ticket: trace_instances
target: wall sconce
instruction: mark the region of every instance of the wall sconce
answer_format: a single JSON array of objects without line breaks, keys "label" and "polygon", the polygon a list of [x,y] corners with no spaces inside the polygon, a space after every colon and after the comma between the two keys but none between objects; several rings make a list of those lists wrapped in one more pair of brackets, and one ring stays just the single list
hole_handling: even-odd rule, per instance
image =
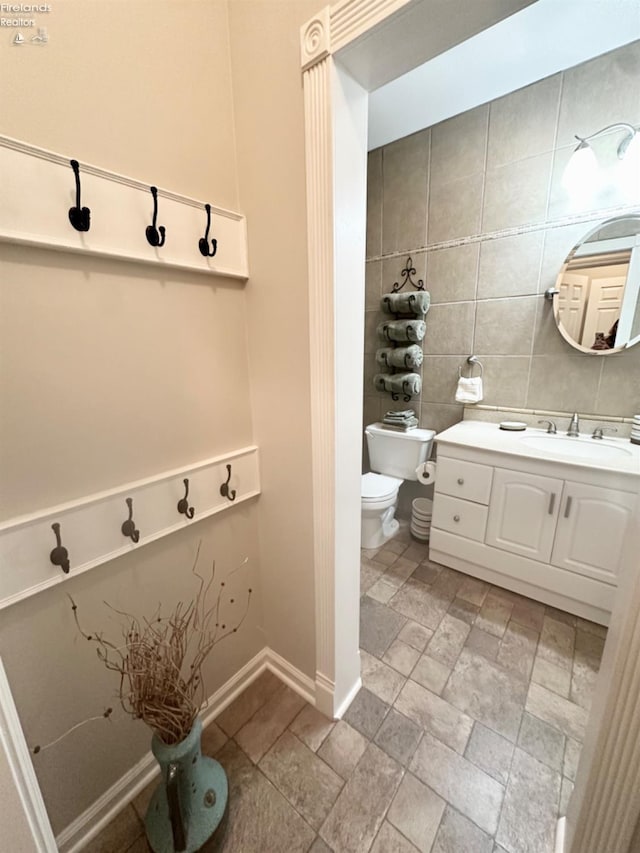
[{"label": "wall sconce", "polygon": [[600,179],[600,172],[595,154],[588,141],[599,136],[623,129],[627,132],[617,148],[617,156],[619,160],[630,161],[635,158],[640,147],[638,132],[638,128],[626,123],[615,123],[585,137],[575,136],[579,143],[568,162],[563,175],[562,184],[567,191],[574,196],[592,192],[596,187]]}]

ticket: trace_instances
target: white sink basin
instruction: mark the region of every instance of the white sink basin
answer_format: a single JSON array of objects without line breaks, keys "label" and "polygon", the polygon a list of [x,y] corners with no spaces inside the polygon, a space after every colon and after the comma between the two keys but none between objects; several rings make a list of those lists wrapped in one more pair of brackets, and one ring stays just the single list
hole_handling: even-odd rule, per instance
[{"label": "white sink basin", "polygon": [[586,437],[569,437],[551,434],[535,435],[524,434],[520,439],[523,444],[533,449],[547,453],[554,456],[561,456],[565,458],[578,458],[588,460],[613,460],[633,456],[630,448],[611,443],[605,440],[593,439]]}]

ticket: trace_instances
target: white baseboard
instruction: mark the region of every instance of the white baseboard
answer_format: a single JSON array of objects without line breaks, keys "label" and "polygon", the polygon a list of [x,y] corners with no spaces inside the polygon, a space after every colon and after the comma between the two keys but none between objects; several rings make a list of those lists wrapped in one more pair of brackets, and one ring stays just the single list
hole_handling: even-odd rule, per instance
[{"label": "white baseboard", "polygon": [[335,719],[341,719],[342,717],[349,707],[351,703],[362,686],[362,679],[359,677],[335,713]]},{"label": "white baseboard", "polygon": [[[86,810],[57,836],[56,841],[60,853],[78,853],[159,774],[159,766],[150,751]],[[245,689],[267,668],[309,703],[315,704],[315,685],[312,679],[294,667],[277,653],[265,647],[248,662],[210,697],[201,715],[204,727],[212,721]]]},{"label": "white baseboard", "polygon": [[564,853],[564,845],[566,825],[566,817],[561,817],[558,821],[556,830],[555,849],[555,853]]}]

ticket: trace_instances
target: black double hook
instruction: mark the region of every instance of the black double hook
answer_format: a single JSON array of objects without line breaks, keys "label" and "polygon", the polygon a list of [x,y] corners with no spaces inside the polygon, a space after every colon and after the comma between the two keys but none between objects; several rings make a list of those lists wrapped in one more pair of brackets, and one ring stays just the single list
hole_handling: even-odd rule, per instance
[{"label": "black double hook", "polygon": [[189,519],[193,519],[195,512],[194,506],[189,506],[188,496],[189,492],[189,481],[187,477],[183,481],[185,488],[185,496],[178,502],[177,507],[178,512],[185,515]]},{"label": "black double hook", "polygon": [[200,238],[198,245],[201,254],[206,257],[211,257],[215,256],[217,249],[217,240],[213,237],[211,241],[212,246],[212,250],[209,252],[209,234],[211,222],[211,207],[208,203],[204,205],[207,215],[207,222],[204,237]]},{"label": "black double hook", "polygon": [[121,531],[124,536],[130,538],[134,543],[138,543],[140,536],[140,531],[135,526],[133,519],[133,512],[132,508],[133,504],[133,499],[129,497],[125,499],[128,507],[129,513],[128,519],[124,521],[121,527]]},{"label": "black double hook", "polygon": [[68,214],[71,225],[78,231],[83,232],[87,232],[90,227],[90,209],[86,207],[81,207],[81,191],[79,171],[79,164],[77,160],[73,159],[69,162],[75,174],[76,194],[76,205],[70,208]]},{"label": "black double hook", "polygon": [[50,552],[50,559],[53,565],[60,567],[65,574],[69,573],[70,568],[70,564],[68,552],[66,548],[62,546],[60,530],[60,523],[53,523],[52,528],[56,537],[56,547]]},{"label": "black double hook", "polygon": [[220,486],[220,494],[225,497],[227,497],[229,501],[233,502],[236,498],[236,490],[230,490],[229,485],[231,477],[231,464],[226,464],[227,472],[227,481]]},{"label": "black double hook", "polygon": [[166,234],[165,226],[157,226],[158,202],[157,197],[158,192],[157,187],[151,185],[150,190],[152,194],[154,202],[152,225],[147,226],[146,231],[146,238],[150,245],[154,247],[161,247],[165,244]]}]

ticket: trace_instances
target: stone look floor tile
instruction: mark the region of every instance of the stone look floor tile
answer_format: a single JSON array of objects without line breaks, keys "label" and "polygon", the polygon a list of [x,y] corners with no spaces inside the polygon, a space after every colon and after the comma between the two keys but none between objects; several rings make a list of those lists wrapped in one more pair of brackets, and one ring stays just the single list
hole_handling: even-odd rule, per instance
[{"label": "stone look floor tile", "polygon": [[447,614],[443,618],[427,647],[426,653],[431,657],[449,667],[453,667],[465,643],[467,637],[470,632],[470,628],[468,624]]},{"label": "stone look floor tile", "polygon": [[216,724],[230,737],[234,736],[239,730],[273,694],[281,685],[279,679],[267,669],[215,719]]},{"label": "stone look floor tile", "polygon": [[510,618],[512,609],[512,604],[499,595],[493,589],[487,595],[476,619],[475,626],[480,629],[499,638],[503,636]]},{"label": "stone look floor tile", "polygon": [[365,737],[343,720],[339,720],[328,737],[318,751],[318,755],[339,775],[346,780],[350,776],[366,750],[368,742]]},{"label": "stone look floor tile", "polygon": [[573,703],[537,684],[532,682],[530,685],[525,707],[528,712],[548,723],[564,734],[582,742],[585,732],[588,715],[585,709]]},{"label": "stone look floor tile", "polygon": [[343,786],[343,780],[325,763],[289,731],[286,731],[260,761],[259,768],[315,830],[319,830]]},{"label": "stone look floor tile", "polygon": [[344,787],[321,829],[320,834],[328,845],[341,853],[367,853],[378,831],[387,809],[393,798],[403,775],[402,767],[374,744],[370,744],[358,765]]},{"label": "stone look floor tile", "polygon": [[467,577],[464,581],[457,594],[457,597],[479,607],[483,605],[485,599],[490,588],[489,584],[481,580],[471,577]]},{"label": "stone look floor tile", "polygon": [[458,597],[456,597],[449,607],[448,614],[466,623],[470,626],[474,624],[480,608]]},{"label": "stone look floor tile", "polygon": [[565,752],[563,764],[563,775],[572,781],[575,781],[577,768],[582,748],[581,744],[571,737],[567,737],[566,740]]},{"label": "stone look floor tile", "polygon": [[379,579],[367,590],[367,596],[383,604],[388,603],[390,599],[394,596],[397,591],[397,587],[387,582],[384,575]]},{"label": "stone look floor tile", "polygon": [[546,605],[546,616],[550,618],[568,625],[575,628],[577,624],[577,616],[555,608],[549,605]]},{"label": "stone look floor tile", "polygon": [[[145,835],[141,835],[130,847],[127,847],[125,853],[150,853],[150,848]],[[112,850],[111,853],[115,853]]]},{"label": "stone look floor tile", "polygon": [[395,537],[389,541],[384,545],[385,550],[395,553],[400,556],[407,550],[408,544],[402,541],[399,541],[397,537]]},{"label": "stone look floor tile", "polygon": [[[424,562],[428,562],[428,545],[424,544],[419,544],[414,541],[403,553],[403,555],[406,559],[415,561],[419,563]],[[442,567],[438,566],[436,567],[438,570]]]},{"label": "stone look floor tile", "polygon": [[412,574],[418,567],[417,561],[410,560],[404,557],[399,557],[385,573],[382,578],[389,584],[399,588]]},{"label": "stone look floor tile", "polygon": [[375,742],[389,755],[404,766],[410,761],[422,735],[422,729],[414,722],[395,710],[391,709],[381,726],[375,738]]},{"label": "stone look floor tile", "polygon": [[520,732],[518,738],[518,747],[550,768],[558,773],[562,772],[565,748],[565,738],[563,734],[540,719],[526,712],[523,716]]},{"label": "stone look floor tile", "polygon": [[539,636],[537,632],[511,621],[508,625],[500,644],[496,660],[499,664],[528,682],[530,677],[536,653],[536,649]]},{"label": "stone look floor tile", "polygon": [[229,741],[222,749],[219,759],[227,774],[229,782],[229,800],[227,817],[210,841],[203,846],[202,853],[263,853],[267,850],[291,853],[306,853],[314,840],[315,832],[275,787],[238,747],[234,741]]},{"label": "stone look floor tile", "polygon": [[466,641],[466,647],[480,654],[490,660],[496,660],[500,646],[500,642],[499,638],[490,634],[474,625],[469,634]]},{"label": "stone look floor tile", "polygon": [[330,847],[319,837],[317,837],[310,849],[308,853],[333,853]]},{"label": "stone look floor tile", "polygon": [[238,744],[251,760],[257,763],[289,725],[305,704],[304,699],[283,684],[242,728],[235,737]]},{"label": "stone look floor tile", "polygon": [[372,561],[388,568],[398,559],[398,555],[395,553],[383,547],[373,558]]},{"label": "stone look floor tile", "polygon": [[380,829],[373,845],[371,849],[371,853],[416,853],[417,848],[413,845],[387,821],[385,820]]},{"label": "stone look floor tile", "polygon": [[534,630],[539,634],[541,632],[545,613],[545,605],[527,598],[520,597],[514,602],[511,617],[512,620],[524,627]]},{"label": "stone look floor tile", "polygon": [[201,740],[201,749],[204,754],[214,757],[218,751],[222,748],[228,739],[227,735],[223,731],[215,722],[211,722],[203,730]]},{"label": "stone look floor tile", "polygon": [[144,789],[132,800],[132,805],[141,821],[144,823],[146,812],[154,792],[160,783],[160,775],[159,772],[150,783],[146,785]]},{"label": "stone look floor tile", "polygon": [[394,702],[405,681],[405,676],[377,658],[362,650],[361,655],[361,669],[363,686],[380,699],[390,705]]},{"label": "stone look floor tile", "polygon": [[475,823],[488,834],[493,835],[496,830],[504,793],[504,788],[496,781],[458,754],[427,733],[423,738],[410,765],[410,770],[422,781],[455,808]]},{"label": "stone look floor tile", "polygon": [[430,586],[410,578],[399,590],[390,602],[390,606],[400,614],[435,631],[446,613],[449,602],[441,599],[434,595]]},{"label": "stone look floor tile", "polygon": [[581,630],[599,637],[606,640],[607,632],[607,628],[604,626],[584,619],[580,617],[577,617],[577,628]]},{"label": "stone look floor tile", "polygon": [[436,580],[440,573],[440,569],[427,562],[428,563],[421,563],[414,571],[412,576],[417,580],[427,584],[431,584]]},{"label": "stone look floor tile", "polygon": [[574,782],[563,776],[561,787],[560,799],[558,813],[559,817],[566,816],[570,798],[574,788]]},{"label": "stone look floor tile", "polygon": [[404,624],[405,620],[401,614],[364,595],[361,599],[360,608],[360,646],[374,656],[381,658]]},{"label": "stone look floor tile", "polygon": [[389,705],[380,699],[367,689],[363,687],[358,693],[345,714],[344,720],[370,740],[374,737],[389,709]]},{"label": "stone look floor tile", "polygon": [[536,656],[532,673],[531,680],[552,691],[565,698],[568,698],[570,694],[571,678],[571,672],[567,669],[553,664],[541,657]]},{"label": "stone look floor tile", "polygon": [[507,784],[514,749],[514,745],[509,741],[476,721],[464,756],[503,785]]},{"label": "stone look floor tile", "polygon": [[360,592],[362,596],[379,580],[384,571],[384,567],[374,564],[367,560],[363,559],[361,562],[360,575]]},{"label": "stone look floor tile", "polygon": [[451,668],[448,667],[425,654],[421,656],[411,675],[411,679],[432,692],[440,695],[451,673]]},{"label": "stone look floor tile", "polygon": [[521,680],[512,676],[494,663],[464,648],[443,692],[443,698],[464,712],[515,743],[518,733],[527,694],[527,684]]},{"label": "stone look floor tile", "polygon": [[405,676],[410,675],[420,656],[420,652],[399,639],[395,639],[383,657],[383,661]]},{"label": "stone look floor tile", "polygon": [[144,827],[134,808],[130,805],[118,814],[117,818],[111,822],[83,849],[89,853],[124,853],[144,832]]},{"label": "stone look floor tile", "polygon": [[395,708],[417,724],[423,729],[439,738],[443,743],[462,754],[469,739],[473,725],[473,720],[468,716],[437,695],[423,688],[409,679],[403,688],[395,704]]},{"label": "stone look floor tile", "polygon": [[436,837],[431,853],[483,853],[493,853],[493,838],[473,823],[450,806],[447,806]]},{"label": "stone look floor tile", "polygon": [[557,818],[557,805],[560,793],[560,776],[522,750],[516,748],[499,824],[496,841],[513,853],[553,853],[555,845],[555,837]]},{"label": "stone look floor tile", "polygon": [[334,722],[323,715],[317,709],[310,705],[306,705],[288,727],[296,736],[312,750],[316,752],[330,733],[334,726]]},{"label": "stone look floor tile", "polygon": [[433,635],[433,631],[416,622],[408,621],[399,632],[398,639],[422,653]]},{"label": "stone look floor tile", "polygon": [[575,629],[571,626],[552,618],[547,615],[544,619],[538,649],[538,655],[542,658],[559,667],[571,670],[573,659],[575,636]]},{"label": "stone look floor tile", "polygon": [[387,815],[388,820],[412,843],[423,853],[430,853],[446,805],[445,801],[412,775],[408,773],[402,780]]}]

